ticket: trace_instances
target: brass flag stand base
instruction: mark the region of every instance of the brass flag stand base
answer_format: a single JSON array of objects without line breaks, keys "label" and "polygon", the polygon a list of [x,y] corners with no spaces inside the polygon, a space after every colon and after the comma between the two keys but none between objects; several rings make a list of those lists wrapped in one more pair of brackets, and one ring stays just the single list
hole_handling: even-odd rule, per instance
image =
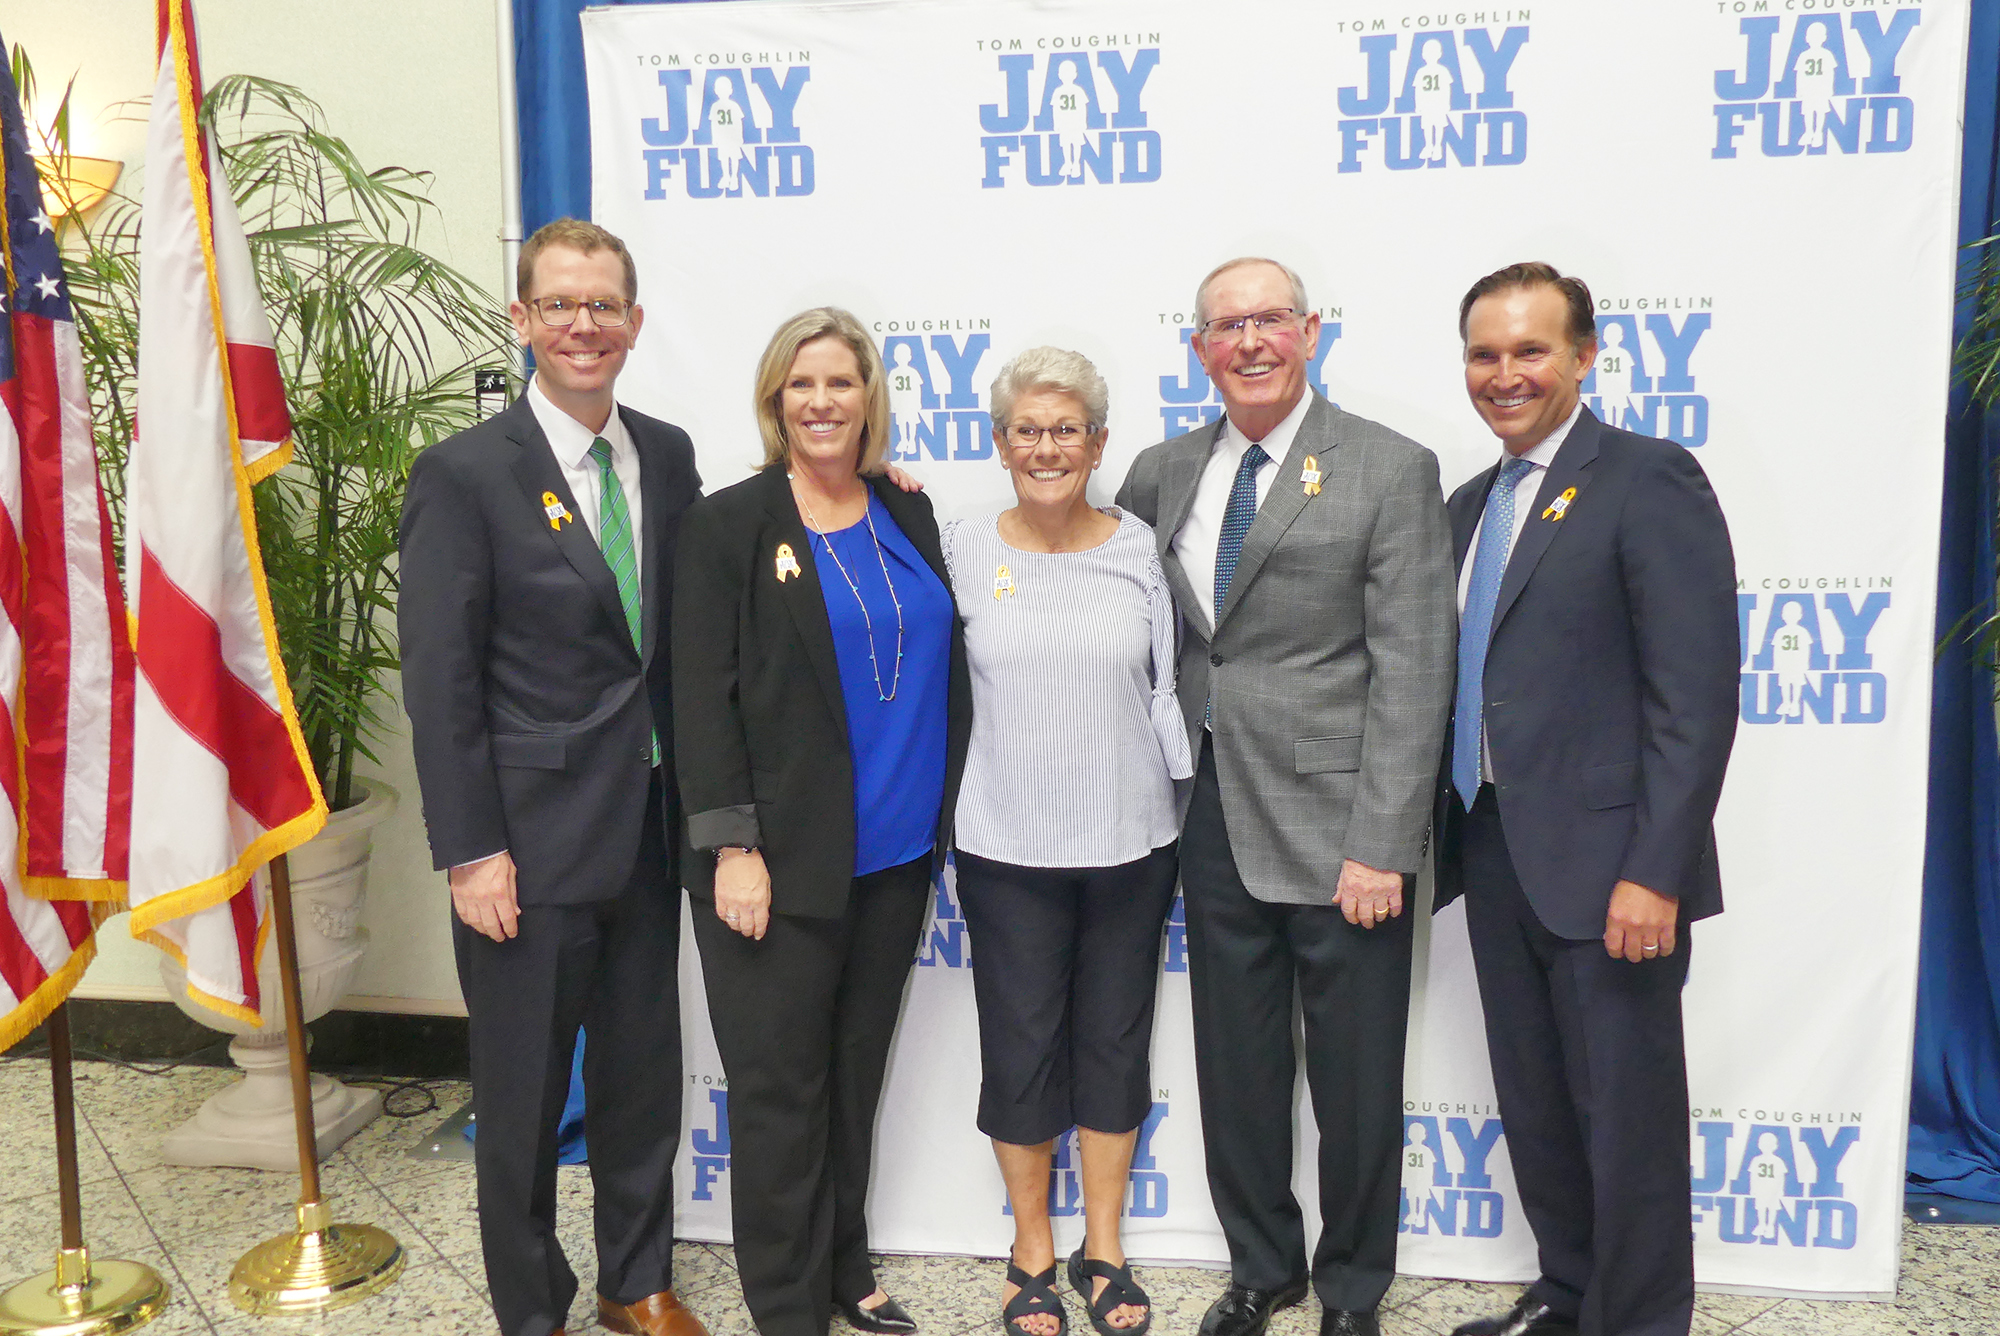
[{"label": "brass flag stand base", "polygon": [[27,1279],[0,1293],[0,1336],[108,1336],[133,1330],[157,1316],[168,1302],[168,1288],[157,1272],[143,1264],[119,1260],[92,1262],[82,1236],[69,1029],[65,1002],[50,1012],[47,1023],[57,1147],[61,1240],[55,1269]]},{"label": "brass flag stand base", "polygon": [[298,1232],[259,1243],[238,1261],[229,1280],[229,1295],[240,1309],[260,1315],[295,1315],[321,1312],[355,1302],[381,1291],[398,1277],[404,1262],[404,1253],[393,1236],[370,1224],[332,1223],[324,1202],[298,1208]]},{"label": "brass flag stand base", "polygon": [[157,1316],[167,1304],[168,1286],[152,1268],[131,1261],[109,1260],[92,1264],[86,1247],[60,1250],[56,1269],[20,1282],[0,1294],[0,1332],[8,1336],[112,1336],[133,1330]]},{"label": "brass flag stand base", "polygon": [[333,1223],[330,1209],[322,1197],[293,920],[287,857],[281,853],[270,864],[272,907],[286,1022],[302,1180],[296,1231],[258,1244],[236,1262],[227,1289],[238,1308],[257,1315],[297,1315],[323,1312],[360,1301],[388,1287],[400,1275],[406,1256],[396,1239],[371,1224]]}]

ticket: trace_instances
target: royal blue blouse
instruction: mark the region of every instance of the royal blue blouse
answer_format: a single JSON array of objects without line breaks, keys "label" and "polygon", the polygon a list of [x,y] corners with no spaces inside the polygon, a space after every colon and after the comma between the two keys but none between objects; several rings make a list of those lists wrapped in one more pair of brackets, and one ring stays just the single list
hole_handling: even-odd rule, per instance
[{"label": "royal blue blouse", "polygon": [[[951,624],[955,613],[948,590],[870,490],[867,518],[845,529],[810,537],[835,647],[845,706],[854,784],[856,877],[928,855],[935,843],[945,779]],[[898,675],[898,602],[901,606],[901,663]]]}]

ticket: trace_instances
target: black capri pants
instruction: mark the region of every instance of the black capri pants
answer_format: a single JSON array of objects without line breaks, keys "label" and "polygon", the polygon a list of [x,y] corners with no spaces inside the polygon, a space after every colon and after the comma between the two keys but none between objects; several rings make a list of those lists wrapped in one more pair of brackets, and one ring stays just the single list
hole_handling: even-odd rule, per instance
[{"label": "black capri pants", "polygon": [[1171,842],[1136,860],[1109,868],[1029,868],[956,852],[958,894],[972,942],[983,1073],[977,1127],[995,1141],[1037,1146],[1076,1126],[1117,1135],[1140,1126],[1151,1107],[1150,1050],[1163,931],[1177,880],[1177,846]]}]

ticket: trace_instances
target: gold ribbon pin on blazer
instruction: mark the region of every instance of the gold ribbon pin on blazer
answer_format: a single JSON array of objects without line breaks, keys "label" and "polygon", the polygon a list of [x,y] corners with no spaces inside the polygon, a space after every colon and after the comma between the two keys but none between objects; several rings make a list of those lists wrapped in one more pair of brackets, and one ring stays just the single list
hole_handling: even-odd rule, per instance
[{"label": "gold ribbon pin on blazer", "polygon": [[1323,474],[1319,468],[1316,456],[1308,454],[1304,461],[1301,476],[1304,494],[1308,496],[1315,496],[1321,493]]},{"label": "gold ribbon pin on blazer", "polygon": [[564,522],[574,522],[573,517],[556,494],[551,491],[545,491],[542,496],[545,513],[552,530],[559,532]]},{"label": "gold ribbon pin on blazer", "polygon": [[1541,514],[1542,519],[1552,521],[1561,521],[1576,495],[1577,489],[1572,486],[1565,489]]},{"label": "gold ribbon pin on blazer", "polygon": [[795,576],[802,576],[802,570],[798,562],[793,549],[788,543],[782,543],[777,546],[775,557],[775,573],[777,581],[782,583]]},{"label": "gold ribbon pin on blazer", "polygon": [[994,598],[1011,597],[1017,591],[1008,565],[999,564],[996,569],[994,584]]}]

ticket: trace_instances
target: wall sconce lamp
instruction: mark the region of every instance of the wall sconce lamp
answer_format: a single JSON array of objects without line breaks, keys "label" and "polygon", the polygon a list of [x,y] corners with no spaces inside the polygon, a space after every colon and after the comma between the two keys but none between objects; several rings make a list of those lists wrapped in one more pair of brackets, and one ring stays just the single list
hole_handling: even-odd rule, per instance
[{"label": "wall sconce lamp", "polygon": [[36,155],[34,160],[42,178],[43,197],[51,218],[58,223],[82,216],[106,198],[122,173],[123,163],[115,160],[74,155],[48,156]]}]

